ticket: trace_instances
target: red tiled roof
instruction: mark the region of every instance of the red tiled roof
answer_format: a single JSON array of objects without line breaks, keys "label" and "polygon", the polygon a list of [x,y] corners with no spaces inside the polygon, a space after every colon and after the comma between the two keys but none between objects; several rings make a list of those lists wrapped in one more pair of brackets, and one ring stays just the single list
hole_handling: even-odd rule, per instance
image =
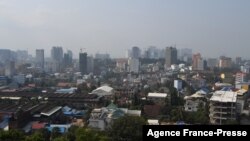
[{"label": "red tiled roof", "polygon": [[32,125],[32,129],[40,129],[45,128],[45,124],[47,123],[34,122]]},{"label": "red tiled roof", "polygon": [[68,83],[60,82],[56,85],[59,87],[67,87],[71,86],[71,83]]}]

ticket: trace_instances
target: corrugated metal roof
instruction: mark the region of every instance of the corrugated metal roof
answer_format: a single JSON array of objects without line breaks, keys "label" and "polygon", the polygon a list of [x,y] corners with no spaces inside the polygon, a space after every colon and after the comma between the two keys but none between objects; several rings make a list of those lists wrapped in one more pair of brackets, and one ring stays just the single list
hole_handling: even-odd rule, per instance
[{"label": "corrugated metal roof", "polygon": [[165,93],[148,93],[148,97],[154,97],[163,98],[167,97],[167,94]]},{"label": "corrugated metal roof", "polygon": [[232,91],[216,91],[211,98],[210,101],[226,102],[236,102],[237,97],[237,93]]}]

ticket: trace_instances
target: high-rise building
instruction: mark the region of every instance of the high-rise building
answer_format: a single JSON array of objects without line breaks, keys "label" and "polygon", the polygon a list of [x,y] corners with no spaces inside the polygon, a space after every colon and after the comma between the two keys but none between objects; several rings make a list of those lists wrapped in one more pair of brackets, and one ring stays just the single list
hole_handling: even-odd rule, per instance
[{"label": "high-rise building", "polygon": [[172,64],[177,64],[177,49],[174,47],[166,47],[166,50],[165,63],[167,67],[171,67]]},{"label": "high-rise building", "polygon": [[182,61],[184,61],[190,63],[192,62],[192,49],[187,48],[184,48],[179,50],[181,52],[177,53],[179,54],[179,57],[178,58]]},{"label": "high-rise building", "polygon": [[218,66],[218,60],[215,58],[211,58],[207,59],[207,66],[210,68],[214,68]]},{"label": "high-rise building", "polygon": [[128,60],[129,72],[131,72],[138,73],[139,71],[139,65],[140,67],[139,59],[133,58],[129,58]]},{"label": "high-rise building", "polygon": [[42,69],[43,71],[44,69],[44,49],[36,49],[36,67],[38,67]]},{"label": "high-rise building", "polygon": [[221,55],[219,62],[219,67],[222,68],[231,68],[232,66],[232,59],[228,57],[222,56]]},{"label": "high-rise building", "polygon": [[15,62],[13,61],[9,61],[6,63],[5,72],[5,76],[7,76],[11,78],[15,73]]},{"label": "high-rise building", "polygon": [[64,67],[68,67],[72,66],[73,61],[73,57],[72,59],[73,55],[72,51],[68,50],[66,54],[65,52],[64,55],[63,61]]},{"label": "high-rise building", "polygon": [[107,54],[96,53],[95,56],[96,59],[101,59],[102,60],[106,59],[110,59],[110,55],[106,53]]},{"label": "high-rise building", "polygon": [[204,70],[204,60],[202,58],[200,53],[196,53],[198,54],[194,54],[192,58],[192,69],[195,70]]},{"label": "high-rise building", "polygon": [[242,62],[242,58],[240,57],[236,57],[235,62],[235,64],[239,66],[239,64],[240,66]]},{"label": "high-rise building", "polygon": [[11,50],[7,49],[0,49],[0,62],[4,63],[4,64],[9,61],[14,61],[10,59],[12,58]]},{"label": "high-rise building", "polygon": [[139,47],[136,47],[136,46],[132,48],[131,54],[131,58],[136,58],[136,59],[140,58],[140,52],[141,52]]},{"label": "high-rise building", "polygon": [[53,48],[52,46],[51,53],[51,57],[54,61],[59,62],[61,63],[63,60],[63,51],[62,47],[58,47],[54,46]]},{"label": "high-rise building", "polygon": [[94,69],[94,60],[93,56],[87,56],[87,72],[89,73],[93,73]]},{"label": "high-rise building", "polygon": [[87,74],[87,53],[80,53],[79,56],[79,69],[82,74],[82,75]]}]

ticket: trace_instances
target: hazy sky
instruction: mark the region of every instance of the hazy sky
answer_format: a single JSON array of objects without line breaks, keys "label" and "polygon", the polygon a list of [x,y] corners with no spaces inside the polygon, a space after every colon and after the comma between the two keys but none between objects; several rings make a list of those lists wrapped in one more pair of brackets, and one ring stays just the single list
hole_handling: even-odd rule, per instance
[{"label": "hazy sky", "polygon": [[124,57],[126,49],[137,46],[142,49],[152,45],[161,48],[176,44],[176,48],[192,48],[194,52],[201,52],[203,56],[211,56],[216,57],[222,55],[233,56],[231,57],[240,56],[250,58],[248,54],[250,54],[250,0],[0,0],[0,48],[19,49],[28,49],[29,53],[34,54],[36,49],[44,48],[47,55],[50,55],[50,50],[52,46],[63,46],[64,50],[71,49],[75,54],[79,52],[80,48],[85,48],[90,54],[101,53],[110,53],[112,57]]}]

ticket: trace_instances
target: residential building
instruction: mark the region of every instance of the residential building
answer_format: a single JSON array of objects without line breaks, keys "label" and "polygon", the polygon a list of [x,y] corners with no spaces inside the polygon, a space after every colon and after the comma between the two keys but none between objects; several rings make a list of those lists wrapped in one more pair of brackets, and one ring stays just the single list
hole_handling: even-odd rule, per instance
[{"label": "residential building", "polygon": [[140,67],[139,59],[133,58],[129,58],[128,60],[129,72],[131,72],[138,73],[139,71],[139,65]]},{"label": "residential building", "polygon": [[174,86],[178,91],[182,89],[182,80],[174,80]]},{"label": "residential building", "polygon": [[210,68],[214,68],[218,66],[218,60],[215,58],[211,58],[207,59],[207,66]]},{"label": "residential building", "polygon": [[221,55],[219,62],[219,68],[231,68],[232,66],[232,59],[228,57],[222,56]]},{"label": "residential building", "polygon": [[236,65],[240,66],[242,62],[242,58],[240,57],[236,57],[235,62]]},{"label": "residential building", "polygon": [[0,62],[4,63],[5,64],[7,62],[12,61],[10,60],[15,61],[13,60],[12,59],[12,55],[11,50],[7,49],[0,49]]},{"label": "residential building", "polygon": [[68,67],[72,66],[73,62],[73,55],[72,51],[68,50],[66,54],[65,52],[64,55],[63,61],[64,67]]},{"label": "residential building", "polygon": [[210,113],[209,115],[211,124],[219,124],[219,125],[227,123],[229,121],[235,121],[237,116],[237,93],[232,91],[215,91],[211,98],[210,99],[210,107],[209,111]]},{"label": "residential building", "polygon": [[198,92],[190,96],[185,96],[184,98],[185,102],[184,106],[184,110],[188,112],[197,112],[200,105],[202,104],[204,107],[206,103],[206,99],[204,94]]},{"label": "residential building", "polygon": [[241,68],[241,72],[249,74],[250,70],[250,66],[247,64],[244,65],[239,68]]},{"label": "residential building", "polygon": [[79,56],[79,66],[80,72],[83,74],[81,75],[87,74],[87,53],[80,53]]},{"label": "residential building", "polygon": [[147,100],[154,102],[154,104],[161,105],[163,105],[167,103],[169,99],[168,98],[169,95],[166,93],[148,93],[147,98]]},{"label": "residential building", "polygon": [[44,49],[36,49],[36,65],[34,66],[41,68],[43,71],[44,69]]},{"label": "residential building", "polygon": [[51,58],[56,61],[58,62],[62,62],[63,60],[63,51],[62,47],[57,46],[59,47],[55,46],[53,48],[52,46],[51,53]]},{"label": "residential building", "polygon": [[94,58],[91,56],[87,56],[87,73],[93,73],[94,69]]},{"label": "residential building", "polygon": [[197,70],[201,71],[204,70],[204,60],[202,58],[200,53],[196,53],[198,54],[194,54],[192,60],[192,70]]},{"label": "residential building", "polygon": [[9,61],[6,63],[5,70],[5,76],[8,76],[10,79],[15,73],[15,62],[13,61]]},{"label": "residential building", "polygon": [[95,55],[95,59],[99,59],[103,60],[106,59],[110,59],[110,55],[106,53],[107,54],[96,53]]},{"label": "residential building", "polygon": [[136,46],[132,48],[131,54],[131,58],[139,59],[140,57],[140,52],[141,52],[139,47],[136,47]]},{"label": "residential building", "polygon": [[179,57],[178,58],[182,61],[186,61],[184,62],[191,63],[192,61],[192,49],[186,48],[182,48],[184,49],[180,49],[178,55],[179,53]]},{"label": "residential building", "polygon": [[166,67],[171,67],[172,64],[177,64],[177,49],[174,47],[166,47],[166,51],[165,62]]},{"label": "residential building", "polygon": [[141,116],[141,110],[129,110],[126,108],[119,108],[114,104],[112,103],[106,107],[103,107],[99,109],[93,109],[90,115],[89,121],[89,125],[87,126],[97,129],[104,130],[109,127],[110,127],[111,123],[116,119],[122,117],[126,115],[135,116]]},{"label": "residential building", "polygon": [[244,114],[249,115],[249,110],[247,104],[248,106],[247,101],[248,97],[249,99],[249,90],[243,89],[238,89],[240,90],[236,91],[237,95],[237,112],[241,114],[242,113],[246,113]]},{"label": "residential building", "polygon": [[149,125],[159,125],[159,120],[153,119],[149,119],[147,120],[148,124]]},{"label": "residential building", "polygon": [[128,59],[117,59],[116,62],[116,67],[119,72],[123,72],[127,70]]},{"label": "residential building", "polygon": [[235,79],[235,83],[241,83],[246,82],[246,73],[238,72],[237,74],[236,72]]}]

